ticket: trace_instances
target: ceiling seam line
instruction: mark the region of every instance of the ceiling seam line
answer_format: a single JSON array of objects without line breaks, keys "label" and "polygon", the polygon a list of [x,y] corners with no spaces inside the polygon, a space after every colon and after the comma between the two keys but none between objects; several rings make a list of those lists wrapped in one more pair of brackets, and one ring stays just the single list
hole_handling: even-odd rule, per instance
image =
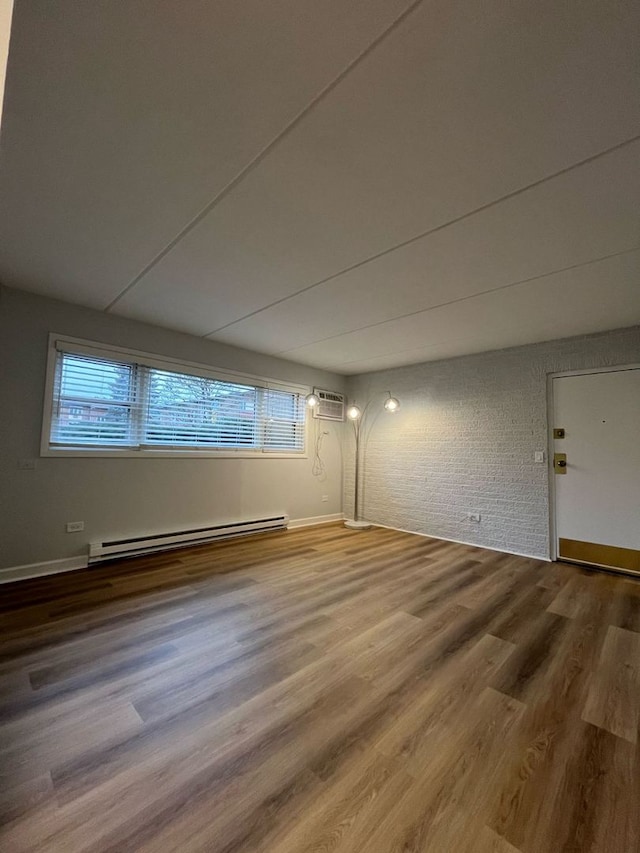
[{"label": "ceiling seam line", "polygon": [[639,134],[609,148],[574,163],[540,179],[510,192],[502,196],[410,238],[362,260],[288,295],[200,336],[207,338],[234,325],[252,317],[344,275],[396,251],[463,221],[548,182],[554,179],[597,160],[640,140]]},{"label": "ceiling seam line", "polygon": [[324,87],[313,98],[299,113],[220,190],[209,203],[198,212],[178,233],[129,283],[102,311],[108,312],[127,294],[196,227],[229,194],[260,164],[283,139],[287,137],[324,98],[329,94],[367,57],[422,4],[424,0],[413,0],[395,19]]},{"label": "ceiling seam line", "polygon": [[[576,337],[601,335],[608,334],[607,330],[597,331],[571,335],[567,338],[552,338],[547,341],[535,341],[527,343],[515,344],[476,352],[447,356],[435,359],[435,361],[465,358],[470,356],[521,348],[535,345],[541,343],[570,339]],[[434,349],[438,344],[421,347],[414,347],[392,351],[376,358],[377,360],[388,357],[405,353],[420,352],[429,349]],[[410,362],[406,364],[378,368],[364,373],[375,373],[423,363],[424,362]],[[367,359],[358,358],[340,362],[341,366],[361,363]],[[339,367],[329,366],[325,368],[317,368],[339,373]],[[618,329],[634,329],[635,325],[618,327]],[[340,375],[348,376],[359,375],[354,373],[344,373]],[[465,340],[465,338],[456,338],[456,340]],[[307,366],[315,366],[311,364]]]},{"label": "ceiling seam line", "polygon": [[351,329],[351,330],[324,338],[312,341],[304,345],[273,353],[274,357],[289,353],[294,352],[299,349],[339,338],[354,333],[422,314],[444,307],[460,303],[546,278],[566,272],[588,266],[607,260],[640,251],[640,245],[633,247],[553,270],[492,288],[472,294],[406,313],[384,320]]},{"label": "ceiling seam line", "polygon": [[[475,355],[479,355],[532,346],[542,343],[555,341],[568,340],[574,337],[578,337],[607,334],[606,330],[571,335],[567,338],[552,338],[545,341],[535,341],[527,343],[516,344],[475,352],[440,357],[432,361],[460,359]],[[412,347],[392,351],[376,357],[377,360],[391,356],[434,349],[439,343],[422,347]],[[419,365],[428,362],[410,362],[406,364],[377,368],[365,373],[373,373],[396,369],[402,367]],[[362,363],[367,359],[358,358],[340,362],[341,366]],[[339,373],[338,367],[329,367],[323,368],[315,368]],[[617,327],[623,329],[635,328],[635,325],[624,327]],[[340,374],[346,376],[359,375],[353,373]],[[466,340],[466,338],[456,338],[455,341]],[[313,363],[307,366],[314,367]]]}]

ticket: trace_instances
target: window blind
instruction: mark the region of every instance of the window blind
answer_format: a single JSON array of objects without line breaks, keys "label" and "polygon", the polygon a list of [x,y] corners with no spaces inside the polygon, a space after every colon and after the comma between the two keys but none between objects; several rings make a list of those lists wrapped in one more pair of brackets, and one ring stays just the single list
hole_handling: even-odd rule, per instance
[{"label": "window blind", "polygon": [[305,402],[300,396],[272,389],[267,389],[263,392],[264,420],[264,448],[272,451],[291,449],[302,451],[304,447]]},{"label": "window blind", "polygon": [[298,392],[276,389],[193,373],[162,369],[133,361],[69,352],[59,349],[56,354],[56,363],[50,438],[50,446],[58,448],[202,449],[243,449],[259,452],[304,452],[305,402]]},{"label": "window blind", "polygon": [[152,446],[221,447],[259,447],[259,417],[258,388],[150,368],[148,377],[147,414],[145,419],[143,443]]},{"label": "window blind", "polygon": [[56,389],[51,428],[51,444],[57,446],[80,445],[113,446],[117,447],[132,446],[135,442],[133,437],[135,398],[135,365],[131,364],[64,353],[59,356],[56,368]]}]

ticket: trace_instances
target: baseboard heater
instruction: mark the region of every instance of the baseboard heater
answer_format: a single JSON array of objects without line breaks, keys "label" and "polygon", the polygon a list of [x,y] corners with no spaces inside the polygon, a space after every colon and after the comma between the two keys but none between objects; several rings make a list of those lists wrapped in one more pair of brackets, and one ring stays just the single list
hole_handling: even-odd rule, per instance
[{"label": "baseboard heater", "polygon": [[276,530],[286,529],[290,518],[286,515],[282,515],[247,521],[216,525],[210,527],[171,532],[89,544],[89,564],[106,560],[133,556],[205,543],[221,539]]}]

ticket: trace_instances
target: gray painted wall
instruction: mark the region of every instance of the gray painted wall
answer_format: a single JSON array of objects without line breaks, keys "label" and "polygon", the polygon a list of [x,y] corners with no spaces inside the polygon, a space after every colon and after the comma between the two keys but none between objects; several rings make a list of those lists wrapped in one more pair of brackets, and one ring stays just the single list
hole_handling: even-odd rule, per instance
[{"label": "gray painted wall", "polygon": [[[380,414],[371,428],[366,448],[364,491],[364,515],[368,520],[413,531],[546,558],[549,554],[549,473],[547,464],[534,463],[534,451],[547,449],[547,374],[569,370],[640,363],[640,326],[620,330],[361,375],[348,380],[349,394],[361,404],[388,388],[401,400],[401,410],[395,415]],[[345,468],[345,513],[350,514],[353,503],[351,458]],[[482,514],[480,525],[466,520],[469,511]],[[380,411],[383,394],[375,410]]]},{"label": "gray painted wall", "polygon": [[[311,475],[312,458],[298,459],[249,458],[136,459],[74,458],[39,458],[48,334],[54,332],[285,381],[342,390],[345,378],[289,362],[3,287],[0,291],[0,404],[2,413],[0,447],[0,568],[86,555],[88,541],[237,520],[282,511],[297,519],[341,512],[341,425],[322,423],[330,433],[323,442],[328,477],[322,483]],[[66,534],[66,521],[84,520],[85,532]],[[22,459],[36,459],[36,470],[20,470],[17,463]],[[328,495],[329,501],[321,502],[321,495]]]}]

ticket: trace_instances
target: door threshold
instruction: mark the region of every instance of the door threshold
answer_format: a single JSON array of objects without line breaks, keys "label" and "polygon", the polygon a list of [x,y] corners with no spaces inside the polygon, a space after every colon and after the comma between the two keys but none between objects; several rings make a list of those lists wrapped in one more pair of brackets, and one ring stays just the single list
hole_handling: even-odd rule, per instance
[{"label": "door threshold", "polygon": [[558,556],[554,562],[559,563],[563,563],[593,570],[605,573],[620,575],[640,581],[640,571],[599,564],[576,559]]}]

